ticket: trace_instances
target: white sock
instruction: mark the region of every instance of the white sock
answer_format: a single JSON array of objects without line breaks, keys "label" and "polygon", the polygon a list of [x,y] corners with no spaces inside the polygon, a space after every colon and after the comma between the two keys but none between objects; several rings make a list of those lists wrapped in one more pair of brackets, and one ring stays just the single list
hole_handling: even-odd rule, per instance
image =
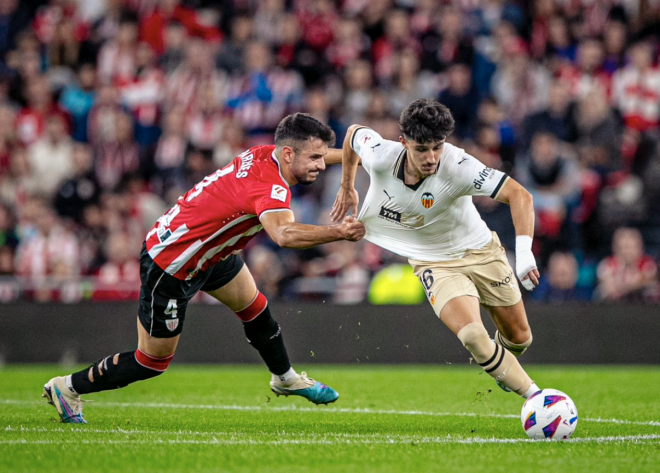
[{"label": "white sock", "polygon": [[523,395],[522,397],[526,399],[527,399],[533,394],[541,390],[536,384],[537,383],[532,383],[528,389]]},{"label": "white sock", "polygon": [[272,381],[282,385],[287,386],[291,384],[296,378],[297,380],[298,375],[294,369],[290,368],[285,374],[279,375],[272,374]]},{"label": "white sock", "polygon": [[71,392],[72,393],[77,395],[78,394],[74,389],[72,385],[72,381],[71,380],[72,376],[71,375],[67,375],[65,378],[65,383],[67,387]]}]

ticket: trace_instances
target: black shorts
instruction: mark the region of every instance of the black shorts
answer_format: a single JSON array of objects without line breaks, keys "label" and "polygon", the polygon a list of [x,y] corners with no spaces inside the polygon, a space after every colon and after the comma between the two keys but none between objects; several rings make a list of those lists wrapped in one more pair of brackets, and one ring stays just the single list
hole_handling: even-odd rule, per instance
[{"label": "black shorts", "polygon": [[148,253],[143,243],[140,259],[140,272],[141,284],[138,315],[140,321],[145,330],[152,336],[158,338],[171,338],[181,333],[188,303],[198,291],[213,291],[227,284],[237,275],[245,264],[239,255],[232,255],[216,264],[206,271],[201,271],[189,280],[181,280],[167,273],[157,266]]}]

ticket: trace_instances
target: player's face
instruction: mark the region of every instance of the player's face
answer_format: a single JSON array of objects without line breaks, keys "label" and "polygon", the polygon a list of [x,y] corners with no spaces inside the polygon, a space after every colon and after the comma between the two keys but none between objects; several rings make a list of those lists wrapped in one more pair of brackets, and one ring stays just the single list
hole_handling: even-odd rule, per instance
[{"label": "player's face", "polygon": [[406,170],[421,179],[433,174],[438,170],[439,160],[443,150],[444,140],[442,141],[427,143],[420,143],[400,137],[400,141],[407,151],[408,159]]},{"label": "player's face", "polygon": [[328,153],[328,148],[326,143],[320,139],[316,138],[307,142],[305,146],[295,154],[292,163],[291,170],[297,182],[304,185],[308,185],[314,182],[317,178],[319,173],[325,169],[325,165],[324,156]]}]

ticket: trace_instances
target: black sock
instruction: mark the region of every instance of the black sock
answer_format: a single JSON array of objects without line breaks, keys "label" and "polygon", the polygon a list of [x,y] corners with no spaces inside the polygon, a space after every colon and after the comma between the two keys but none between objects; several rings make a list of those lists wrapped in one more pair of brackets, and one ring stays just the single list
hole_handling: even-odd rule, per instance
[{"label": "black sock", "polygon": [[248,340],[253,347],[258,350],[262,358],[268,367],[271,373],[279,376],[287,372],[291,367],[279,325],[272,317],[268,305],[254,320],[243,323],[245,333]]},{"label": "black sock", "polygon": [[[134,382],[151,378],[162,374],[162,371],[158,371],[145,367],[138,363],[135,357],[135,351],[132,351],[106,357],[87,368],[71,375],[71,380],[74,390],[79,394],[86,394],[103,391],[121,388],[126,386]],[[93,381],[90,381],[89,376],[90,368],[92,372]]]}]

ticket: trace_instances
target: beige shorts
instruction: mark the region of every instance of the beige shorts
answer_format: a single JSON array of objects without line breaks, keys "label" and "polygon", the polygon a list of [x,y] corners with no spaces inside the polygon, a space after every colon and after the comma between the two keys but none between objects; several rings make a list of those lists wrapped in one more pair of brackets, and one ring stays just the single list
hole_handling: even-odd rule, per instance
[{"label": "beige shorts", "polygon": [[492,232],[492,241],[482,248],[475,250],[468,250],[463,258],[455,260],[436,262],[427,262],[416,260],[409,260],[416,276],[420,278],[428,298],[435,312],[439,316],[442,309],[447,302],[456,297],[467,295],[479,298],[481,303],[488,306],[511,306],[521,301],[521,293],[517,280],[511,267],[508,262],[505,251],[496,233]]}]

